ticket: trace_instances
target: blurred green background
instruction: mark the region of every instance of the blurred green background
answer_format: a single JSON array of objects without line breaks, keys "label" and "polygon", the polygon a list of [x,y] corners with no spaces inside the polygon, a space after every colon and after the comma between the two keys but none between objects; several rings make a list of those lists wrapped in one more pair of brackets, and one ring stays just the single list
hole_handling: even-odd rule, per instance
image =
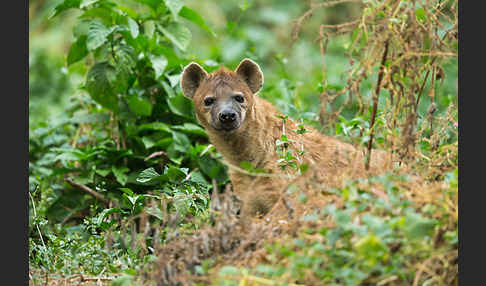
[{"label": "blurred green background", "polygon": [[[319,89],[323,80],[321,60],[317,39],[320,24],[336,24],[356,19],[360,14],[360,5],[355,3],[347,3],[324,9],[318,9],[304,25],[298,39],[293,43],[291,37],[292,23],[309,8],[309,1],[254,0],[216,1],[185,0],[185,4],[199,13],[214,32],[214,35],[186,20],[192,34],[192,39],[185,57],[216,69],[222,64],[233,69],[244,56],[254,58],[261,66],[265,76],[265,83],[260,95],[277,105],[279,110],[294,117],[316,122],[320,106]],[[81,11],[73,8],[50,20],[54,7],[62,1],[56,0],[35,0],[29,2],[29,126],[62,113],[70,95],[74,95],[85,78],[87,71],[84,64],[80,62],[67,67],[66,60],[70,45],[74,38],[72,29]],[[345,85],[344,73],[349,66],[345,48],[350,42],[350,35],[331,38],[325,59],[327,84],[338,87]],[[457,100],[457,57],[444,66],[446,75],[444,84],[437,93],[436,100],[440,112]],[[362,86],[366,101],[372,97],[368,96],[377,80],[372,78]],[[420,108],[420,113],[425,115],[429,102],[423,99]],[[341,114],[346,117],[352,118],[354,111],[352,107]],[[337,105],[343,101],[337,100]]]}]

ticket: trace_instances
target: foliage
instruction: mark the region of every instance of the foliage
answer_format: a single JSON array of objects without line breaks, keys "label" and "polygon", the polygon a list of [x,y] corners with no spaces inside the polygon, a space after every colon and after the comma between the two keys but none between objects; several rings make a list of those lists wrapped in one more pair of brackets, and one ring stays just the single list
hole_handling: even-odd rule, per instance
[{"label": "foliage", "polygon": [[[73,29],[75,37],[67,56],[67,66],[83,63],[87,72],[80,92],[70,98],[64,113],[50,122],[38,122],[29,137],[29,180],[31,200],[30,225],[30,258],[32,263],[49,271],[72,273],[82,267],[86,273],[95,275],[105,271],[116,272],[135,266],[141,254],[161,241],[153,241],[154,228],[162,228],[170,221],[165,212],[177,214],[175,224],[179,225],[186,215],[204,217],[209,201],[208,193],[214,180],[216,185],[226,183],[225,169],[211,146],[203,129],[196,124],[191,103],[183,97],[178,87],[179,68],[188,61],[181,55],[190,42],[191,32],[179,18],[188,19],[210,31],[203,20],[196,12],[176,1],[117,4],[107,1],[65,1],[55,7],[53,18],[68,9],[80,9],[81,13]],[[152,236],[143,237],[145,248],[131,247],[137,245],[135,232],[143,229]],[[36,89],[31,85],[31,95],[34,100]],[[196,225],[187,224],[187,228],[197,228]],[[129,261],[120,264],[119,259]],[[43,82],[34,78],[34,83]],[[150,222],[150,228],[143,225]]]},{"label": "foliage", "polygon": [[[278,281],[282,283],[296,283],[300,285],[356,285],[388,283],[395,285],[409,285],[415,283],[415,266],[425,259],[430,268],[428,274],[422,276],[424,285],[438,279],[444,284],[451,284],[456,277],[457,270],[444,270],[451,266],[444,261],[457,260],[457,226],[451,217],[450,208],[443,205],[440,201],[455,191],[457,180],[457,170],[448,173],[445,187],[434,194],[438,201],[425,204],[410,200],[404,185],[413,184],[408,177],[387,174],[369,179],[349,182],[343,189],[331,191],[344,200],[344,207],[338,208],[334,205],[329,205],[314,213],[308,214],[300,218],[300,231],[296,235],[288,234],[265,246],[265,263],[260,263],[251,268],[240,268],[226,265],[218,271],[219,279],[229,285],[237,285],[231,282],[238,279],[248,284],[263,281],[265,286]],[[384,194],[369,192],[369,186],[375,184],[381,184],[386,187]],[[441,277],[431,275],[436,272],[440,273]]]},{"label": "foliage", "polygon": [[[406,284],[417,282],[452,281],[446,266],[457,250],[457,177],[457,1],[329,1],[309,7],[302,1],[257,0],[232,2],[166,0],[74,1],[29,1],[31,13],[39,15],[32,22],[32,45],[29,58],[29,262],[32,281],[41,285],[48,273],[66,278],[76,274],[119,277],[111,285],[134,285],[147,266],[157,259],[158,249],[175,241],[185,246],[181,237],[194,238],[195,230],[225,225],[226,221],[217,221],[218,203],[209,199],[216,189],[229,190],[226,168],[194,116],[192,103],[182,95],[178,83],[182,67],[194,59],[211,72],[221,64],[233,67],[244,57],[250,57],[260,63],[265,74],[265,84],[260,94],[277,106],[284,121],[291,117],[344,141],[390,150],[409,162],[420,179],[445,183],[445,187],[428,191],[437,200],[417,201],[405,186],[412,183],[409,179],[393,173],[363,181],[350,181],[344,189],[330,191],[345,202],[340,208],[332,203],[320,212],[302,217],[294,236],[283,236],[262,248],[267,261],[246,267],[237,267],[232,259],[216,262],[216,257],[198,262],[191,273],[212,278],[222,285],[273,284],[277,283],[376,284],[385,281]],[[313,166],[301,165],[299,159],[306,150],[290,150],[284,133],[276,143],[282,168],[292,168],[303,174]],[[73,41],[56,52],[38,46],[46,30],[70,28],[60,23],[75,23],[61,39]],[[373,192],[373,183],[385,186],[385,197]],[[252,173],[263,171],[245,163],[240,167]],[[298,199],[303,204],[313,199],[302,193]],[[419,274],[420,265],[432,269]],[[301,125],[298,133],[305,133],[306,129]]]}]

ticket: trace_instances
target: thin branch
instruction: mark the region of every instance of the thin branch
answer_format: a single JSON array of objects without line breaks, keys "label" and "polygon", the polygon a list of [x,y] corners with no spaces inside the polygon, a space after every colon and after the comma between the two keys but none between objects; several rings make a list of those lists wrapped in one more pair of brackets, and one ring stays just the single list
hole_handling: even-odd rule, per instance
[{"label": "thin branch", "polygon": [[106,197],[90,188],[86,186],[75,182],[70,178],[65,178],[65,181],[71,185],[80,189],[86,192],[100,200],[108,204],[110,203],[110,200],[106,198]]},{"label": "thin branch", "polygon": [[310,9],[304,13],[301,17],[299,17],[293,27],[291,35],[292,41],[294,41],[297,39],[301,29],[303,22],[310,18],[315,9],[329,7],[337,5],[342,3],[355,2],[362,2],[362,0],[336,0],[334,1],[329,1],[316,4],[312,5]]},{"label": "thin branch", "polygon": [[373,129],[376,117],[377,109],[379,98],[379,94],[384,73],[385,69],[385,65],[388,52],[389,42],[388,38],[385,43],[385,47],[379,72],[378,77],[377,84],[375,92],[375,95],[373,99],[373,106],[370,125],[370,138],[368,142],[367,150],[367,154],[365,166],[366,170],[369,170],[370,163],[371,159],[371,155],[372,145],[374,134],[374,129]]}]

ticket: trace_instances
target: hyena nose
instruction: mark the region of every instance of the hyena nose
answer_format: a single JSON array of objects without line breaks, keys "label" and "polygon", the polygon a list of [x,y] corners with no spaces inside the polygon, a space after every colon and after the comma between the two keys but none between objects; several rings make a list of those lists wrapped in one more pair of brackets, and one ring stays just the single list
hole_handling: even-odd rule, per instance
[{"label": "hyena nose", "polygon": [[225,111],[221,113],[220,112],[219,118],[222,123],[230,123],[236,120],[236,113],[232,111]]}]

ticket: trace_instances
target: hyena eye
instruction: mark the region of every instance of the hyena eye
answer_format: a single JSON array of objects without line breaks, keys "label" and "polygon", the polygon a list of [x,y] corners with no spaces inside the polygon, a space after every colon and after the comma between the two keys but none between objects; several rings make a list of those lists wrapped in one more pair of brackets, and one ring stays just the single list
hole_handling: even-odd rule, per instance
[{"label": "hyena eye", "polygon": [[215,102],[215,98],[211,97],[206,98],[204,100],[204,104],[207,106],[209,106]]},{"label": "hyena eye", "polygon": [[244,97],[240,95],[236,95],[234,98],[237,102],[242,103],[244,102]]}]

